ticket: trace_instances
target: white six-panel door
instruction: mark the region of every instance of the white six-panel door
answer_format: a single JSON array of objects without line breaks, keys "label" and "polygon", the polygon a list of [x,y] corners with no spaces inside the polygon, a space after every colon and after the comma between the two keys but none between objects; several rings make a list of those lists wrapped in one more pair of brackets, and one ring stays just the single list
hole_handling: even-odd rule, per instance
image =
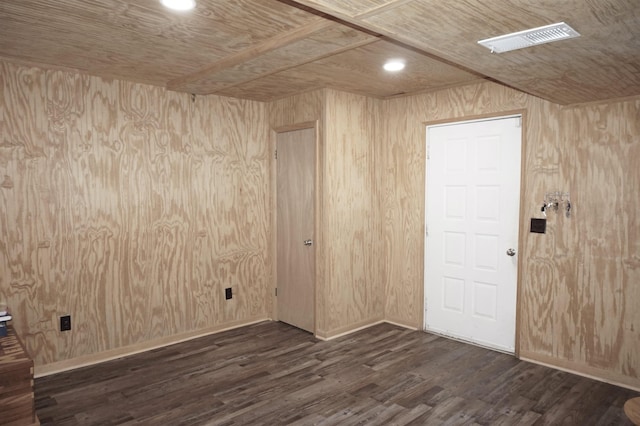
[{"label": "white six-panel door", "polygon": [[425,275],[425,329],[431,331],[512,353],[515,349],[515,325],[517,282],[517,258],[520,193],[521,143],[521,117],[504,118],[427,127],[427,153]]}]

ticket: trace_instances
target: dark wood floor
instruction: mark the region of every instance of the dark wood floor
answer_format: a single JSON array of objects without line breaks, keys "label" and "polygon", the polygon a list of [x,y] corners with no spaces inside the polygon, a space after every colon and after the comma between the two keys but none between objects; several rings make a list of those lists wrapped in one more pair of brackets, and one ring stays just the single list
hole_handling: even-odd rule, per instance
[{"label": "dark wood floor", "polygon": [[309,334],[281,323],[265,322],[94,366],[42,378],[36,380],[36,412],[44,425],[103,425],[126,424],[177,425],[319,424],[324,425],[424,424],[517,425],[630,425],[622,410],[623,402],[639,393],[518,360],[510,356],[428,334],[383,324],[328,342],[317,341]]}]

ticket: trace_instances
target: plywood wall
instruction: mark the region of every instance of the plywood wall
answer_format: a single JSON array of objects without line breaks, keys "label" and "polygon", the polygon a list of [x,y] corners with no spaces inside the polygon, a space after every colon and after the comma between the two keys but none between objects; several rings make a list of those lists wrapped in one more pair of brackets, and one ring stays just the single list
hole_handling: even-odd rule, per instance
[{"label": "plywood wall", "polygon": [[[640,160],[640,100],[565,108],[492,83],[483,83],[433,93],[391,100],[385,103],[387,126],[384,139],[384,192],[383,201],[386,271],[386,319],[421,328],[423,317],[424,214],[425,190],[425,123],[523,111],[524,115],[524,139],[521,214],[519,320],[520,354],[524,357],[640,388],[640,293],[637,285],[640,281],[639,204],[640,174],[635,164]],[[573,205],[572,218],[552,214],[548,217],[547,234],[529,234],[529,217],[538,217],[544,193],[557,190],[570,192]]]},{"label": "plywood wall", "polygon": [[[227,324],[235,324],[267,317],[266,303],[270,280],[269,250],[270,232],[269,129],[265,104],[211,96],[192,99],[189,95],[167,92],[161,88],[0,63],[0,290],[0,300],[8,304],[14,316],[13,324],[39,366]],[[58,316],[71,314],[73,331],[59,333]],[[233,287],[234,299],[225,302],[223,288]]]},{"label": "plywood wall", "polygon": [[[640,209],[640,99],[589,106],[562,107],[493,83],[475,84],[427,94],[382,101],[330,90],[320,90],[265,104],[211,96],[195,98],[148,86],[0,63],[0,302],[7,302],[15,315],[14,323],[39,366],[220,326],[265,318],[273,314],[273,147],[273,129],[310,122],[318,126],[318,200],[316,295],[317,335],[328,338],[381,319],[421,329],[423,312],[425,165],[425,123],[523,112],[524,123],[519,295],[519,347],[521,356],[640,388],[640,225],[636,214]],[[545,235],[528,233],[528,218],[537,216],[546,191],[570,191],[573,204],[572,218],[550,215]],[[73,331],[58,332],[58,316],[72,314]],[[224,301],[223,288],[232,286],[235,299]]]},{"label": "plywood wall", "polygon": [[289,126],[307,122],[317,122],[320,137],[318,151],[318,195],[316,211],[318,218],[316,273],[316,335],[326,339],[382,319],[384,314],[382,270],[383,264],[380,260],[382,245],[379,213],[380,191],[375,165],[380,154],[378,140],[382,130],[381,101],[357,95],[331,90],[321,90],[284,99],[271,104],[271,123],[274,128]]},{"label": "plywood wall", "polygon": [[640,388],[640,288],[640,171],[640,97],[629,101],[564,109],[561,114],[563,127],[560,161],[561,180],[571,187],[571,197],[576,209],[574,219],[560,221],[555,239],[553,258],[557,265],[560,278],[554,300],[554,330],[552,344],[552,355],[571,362],[588,365],[597,374],[600,369],[611,370],[626,377],[628,383]]},{"label": "plywood wall", "polygon": [[[324,311],[324,300],[320,291],[324,282],[324,263],[318,260],[324,258],[324,246],[322,229],[323,217],[322,199],[323,187],[323,176],[322,172],[324,144],[324,124],[326,90],[316,90],[269,103],[269,120],[273,133],[272,150],[275,150],[275,132],[299,127],[301,125],[308,127],[315,127],[317,136],[315,183],[315,242],[315,288],[314,293],[316,326]],[[273,318],[278,318],[277,311],[277,297],[273,296],[268,300]],[[276,193],[272,190],[273,229],[278,229],[275,223],[276,203]],[[276,165],[274,161],[272,168],[272,182],[275,182]],[[277,255],[274,236],[272,247],[274,259]],[[277,273],[274,269],[274,281],[272,285],[277,288]]]},{"label": "plywood wall", "polygon": [[384,308],[381,253],[382,249],[382,239],[380,215],[380,187],[376,170],[380,145],[377,140],[381,132],[382,114],[382,101],[328,89],[325,121],[324,180],[323,202],[324,212],[323,230],[325,246],[325,285],[322,291],[326,309],[317,334],[328,337],[383,319]]},{"label": "plywood wall", "polygon": [[269,103],[269,122],[273,130],[305,123],[313,123],[317,121],[321,131],[324,117],[325,99],[326,90],[316,90],[285,98]]}]

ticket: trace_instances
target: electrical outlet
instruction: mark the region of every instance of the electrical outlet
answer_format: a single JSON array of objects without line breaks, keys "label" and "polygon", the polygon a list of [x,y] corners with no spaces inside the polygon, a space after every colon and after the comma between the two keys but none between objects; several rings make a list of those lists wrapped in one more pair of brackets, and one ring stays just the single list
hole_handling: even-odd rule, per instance
[{"label": "electrical outlet", "polygon": [[226,288],[225,291],[225,299],[227,300],[232,299],[232,288]]},{"label": "electrical outlet", "polygon": [[535,218],[531,218],[530,228],[530,232],[533,233],[542,233],[542,234],[546,233],[546,219]]},{"label": "electrical outlet", "polygon": [[61,316],[60,319],[60,331],[67,331],[71,330],[71,318],[70,314],[65,316]]}]

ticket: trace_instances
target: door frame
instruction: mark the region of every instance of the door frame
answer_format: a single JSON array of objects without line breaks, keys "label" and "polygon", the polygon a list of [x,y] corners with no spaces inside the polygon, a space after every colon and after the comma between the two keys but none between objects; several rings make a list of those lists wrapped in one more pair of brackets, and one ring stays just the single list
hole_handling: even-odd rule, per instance
[{"label": "door frame", "polygon": [[[427,159],[428,149],[428,127],[433,126],[451,124],[460,124],[469,122],[495,120],[517,116],[521,116],[521,153],[520,176],[520,192],[518,226],[517,269],[515,319],[515,342],[514,354],[515,358],[520,358],[521,328],[521,308],[523,261],[522,252],[525,223],[524,197],[526,188],[526,184],[527,144],[525,127],[528,122],[527,109],[517,109],[476,115],[462,116],[423,122],[424,136],[424,153],[423,158],[425,163],[423,183],[424,202],[422,238],[423,262],[421,270],[422,279],[419,293],[421,300],[420,326],[423,331],[427,331],[425,327],[425,311],[426,307],[425,290],[426,244],[426,221],[428,197],[427,191],[428,165]],[[465,343],[474,344],[474,343],[465,341]],[[456,339],[448,336],[448,338]]]},{"label": "door frame", "polygon": [[278,284],[277,267],[278,256],[277,249],[277,239],[278,235],[277,220],[278,215],[277,202],[277,162],[276,155],[278,134],[298,130],[313,129],[315,133],[314,183],[314,239],[313,243],[315,247],[313,273],[314,285],[313,304],[314,326],[313,335],[317,335],[318,325],[318,317],[319,283],[321,268],[320,259],[322,259],[321,252],[323,246],[321,228],[321,208],[322,181],[321,170],[321,139],[319,122],[317,120],[287,125],[271,127],[270,148],[269,154],[271,166],[270,171],[271,195],[271,227],[272,231],[271,240],[271,284],[269,289],[271,297],[266,300],[271,301],[268,311],[272,320],[278,321],[278,302],[276,293]]}]

